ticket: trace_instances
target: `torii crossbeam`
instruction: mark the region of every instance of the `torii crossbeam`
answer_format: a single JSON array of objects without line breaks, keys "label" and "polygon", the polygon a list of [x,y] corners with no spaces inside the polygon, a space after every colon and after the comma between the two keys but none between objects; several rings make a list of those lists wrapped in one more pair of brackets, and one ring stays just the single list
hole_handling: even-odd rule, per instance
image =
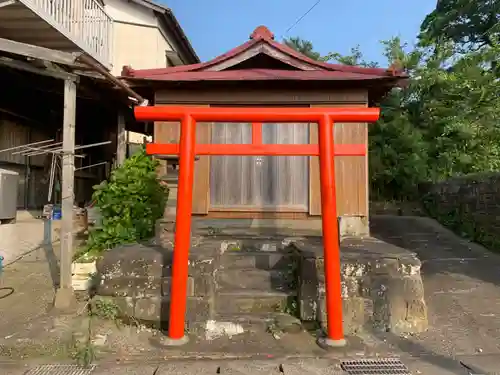
[{"label": "torii crossbeam", "polygon": [[[172,341],[184,339],[187,292],[188,264],[191,230],[192,201],[195,155],[306,156],[319,156],[320,168],[321,198],[325,277],[327,324],[327,336],[323,344],[330,346],[344,346],[345,342],[343,331],[339,237],[336,202],[335,167],[334,156],[363,156],[367,154],[366,144],[334,144],[333,126],[335,122],[349,123],[374,122],[379,118],[380,110],[376,108],[223,108],[213,107],[156,106],[152,107],[135,107],[135,116],[138,121],[180,121],[180,144],[148,144],[145,149],[149,155],[179,155],[180,159],[174,247],[168,336]],[[196,122],[252,122],[252,144],[196,144]],[[318,123],[318,144],[262,144],[262,122],[279,123]]]}]

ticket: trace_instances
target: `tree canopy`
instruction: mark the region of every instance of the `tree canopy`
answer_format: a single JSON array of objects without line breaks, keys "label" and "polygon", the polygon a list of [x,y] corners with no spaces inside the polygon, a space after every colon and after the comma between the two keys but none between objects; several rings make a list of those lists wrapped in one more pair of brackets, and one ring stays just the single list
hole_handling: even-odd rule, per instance
[{"label": "tree canopy", "polygon": [[[418,45],[411,48],[397,37],[381,42],[381,48],[386,59],[385,67],[397,62],[410,75],[410,84],[402,89],[395,89],[381,101],[382,115],[380,121],[370,126],[369,137],[370,156],[369,165],[372,197],[389,199],[411,199],[417,194],[419,184],[428,181],[436,181],[459,175],[477,172],[500,170],[500,81],[496,62],[500,60],[499,27],[499,0],[484,0],[472,2],[463,0],[440,0],[435,9],[422,22]],[[350,54],[344,55],[334,52],[321,56],[315,52],[312,43],[296,37],[307,47],[308,53],[320,60],[350,65],[377,66],[376,62],[366,61],[359,46],[352,47]]]}]

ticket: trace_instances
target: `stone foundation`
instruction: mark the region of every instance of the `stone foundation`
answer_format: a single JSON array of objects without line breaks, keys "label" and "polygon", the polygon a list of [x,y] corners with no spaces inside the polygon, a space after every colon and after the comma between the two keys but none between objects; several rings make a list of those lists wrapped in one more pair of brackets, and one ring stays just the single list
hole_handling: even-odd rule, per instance
[{"label": "stone foundation", "polygon": [[[105,255],[97,264],[98,275],[100,279],[96,292],[99,297],[114,302],[120,309],[124,318],[132,318],[146,324],[160,328],[168,321],[170,300],[172,250],[159,247],[149,247],[137,244],[118,247],[109,251]],[[189,274],[187,288],[187,308],[186,319],[189,329],[197,329],[200,323],[204,324],[208,320],[212,319],[214,311],[214,305],[215,283],[214,278],[216,259],[219,253],[216,245],[208,243],[204,243],[190,253]]]},{"label": "stone foundation", "polygon": [[[363,239],[349,238],[343,241],[341,246],[342,258],[341,266],[344,330],[346,334],[353,334],[366,328],[397,333],[418,333],[427,330],[427,311],[420,272],[420,262],[413,253],[372,238]],[[318,321],[324,328],[327,326],[325,304],[324,265],[323,250],[320,244],[297,243],[302,255],[299,274],[299,296],[300,318],[304,321]]]},{"label": "stone foundation", "polygon": [[[186,318],[188,329],[192,332],[221,324],[234,323],[239,333],[243,324],[259,322],[267,323],[276,321],[278,317],[292,313],[304,321],[317,321],[322,327],[326,328],[325,292],[321,238],[295,238],[252,236],[233,238],[220,235],[193,238],[190,255]],[[392,332],[397,334],[423,332],[427,327],[427,316],[420,271],[420,263],[413,253],[374,239],[347,238],[342,241],[341,249],[342,289],[345,334],[353,334],[364,329],[373,329]],[[131,245],[110,250],[96,266],[101,280],[96,292],[100,297],[111,300],[119,306],[124,315],[154,326],[164,327],[169,315],[172,251],[170,247]]]}]

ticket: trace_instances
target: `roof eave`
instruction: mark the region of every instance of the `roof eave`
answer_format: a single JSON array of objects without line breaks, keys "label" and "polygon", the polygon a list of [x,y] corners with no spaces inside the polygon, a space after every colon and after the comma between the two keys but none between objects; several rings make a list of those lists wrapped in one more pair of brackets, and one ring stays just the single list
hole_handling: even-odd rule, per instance
[{"label": "roof eave", "polygon": [[186,65],[195,64],[200,63],[200,58],[196,53],[190,42],[172,11],[170,9],[166,9],[163,15],[164,20],[167,27],[170,31],[172,31],[178,41],[179,41],[185,56],[190,60],[185,61]]},{"label": "roof eave", "polygon": [[405,88],[408,83],[408,78],[399,76],[384,76],[372,77],[364,79],[315,79],[305,80],[289,78],[271,80],[267,79],[246,79],[242,80],[234,79],[172,79],[160,79],[152,77],[137,77],[124,75],[120,78],[136,85],[145,84],[155,84],[159,85],[176,83],[180,84],[185,83],[204,83],[211,82],[215,84],[227,82],[235,82],[239,83],[248,82],[267,82],[271,81],[276,82],[282,81],[309,82],[319,82],[354,83],[366,83],[367,86],[371,86],[373,83],[390,89],[396,87]]}]

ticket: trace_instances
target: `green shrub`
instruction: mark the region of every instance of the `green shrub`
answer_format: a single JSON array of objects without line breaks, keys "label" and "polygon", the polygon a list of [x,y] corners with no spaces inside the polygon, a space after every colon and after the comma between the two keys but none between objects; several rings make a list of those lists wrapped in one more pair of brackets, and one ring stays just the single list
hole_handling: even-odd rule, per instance
[{"label": "green shrub", "polygon": [[150,238],[154,235],[155,222],[162,217],[168,195],[168,189],[162,185],[157,178],[156,169],[159,162],[148,156],[143,148],[125,161],[122,165],[112,171],[109,181],[104,181],[95,187],[93,197],[102,217],[102,227],[91,230],[85,251],[90,255],[97,255],[102,252],[122,244],[131,243]]}]

